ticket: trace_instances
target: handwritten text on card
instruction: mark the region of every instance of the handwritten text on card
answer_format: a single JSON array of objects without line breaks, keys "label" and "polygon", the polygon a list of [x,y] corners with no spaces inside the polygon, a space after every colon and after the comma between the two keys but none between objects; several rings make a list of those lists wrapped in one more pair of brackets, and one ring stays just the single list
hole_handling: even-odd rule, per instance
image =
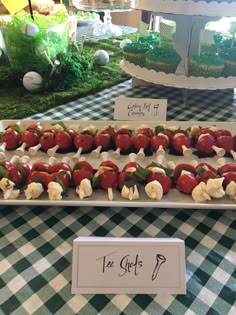
[{"label": "handwritten text on card", "polygon": [[125,120],[160,120],[165,121],[166,119],[167,103],[167,99],[150,99],[134,98],[118,97],[115,102],[114,115],[114,119]]},{"label": "handwritten text on card", "polygon": [[88,238],[79,237],[74,241],[73,260],[72,293],[163,293],[168,294],[185,293],[185,271],[184,242],[178,239],[153,239],[101,238],[96,238],[92,237]]}]

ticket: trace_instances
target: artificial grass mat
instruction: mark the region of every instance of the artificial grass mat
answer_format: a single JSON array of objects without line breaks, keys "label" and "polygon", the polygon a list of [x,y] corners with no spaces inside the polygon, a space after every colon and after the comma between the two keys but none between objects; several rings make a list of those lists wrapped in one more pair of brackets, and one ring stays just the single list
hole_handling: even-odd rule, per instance
[{"label": "artificial grass mat", "polygon": [[89,49],[95,51],[99,49],[105,49],[110,55],[110,61],[107,65],[102,67],[96,66],[91,74],[87,77],[85,81],[64,91],[54,92],[43,91],[35,93],[31,93],[24,88],[21,81],[13,77],[9,71],[9,66],[4,65],[0,65],[0,120],[7,119],[22,119],[40,112],[44,112],[59,105],[75,100],[86,95],[95,93],[99,91],[129,79],[129,75],[124,72],[120,67],[120,62],[123,58],[121,50],[119,46],[119,42],[114,42],[114,39],[120,40],[124,38],[134,38],[137,36],[135,32],[130,34],[124,35],[118,37],[114,37],[97,41],[86,41],[84,44],[84,49]]}]

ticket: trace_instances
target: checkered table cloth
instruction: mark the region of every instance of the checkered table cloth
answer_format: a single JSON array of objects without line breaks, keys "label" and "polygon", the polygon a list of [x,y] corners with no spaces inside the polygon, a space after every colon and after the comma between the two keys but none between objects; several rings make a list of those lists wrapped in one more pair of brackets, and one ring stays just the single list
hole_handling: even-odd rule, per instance
[{"label": "checkered table cloth", "polygon": [[[236,211],[224,211],[204,209],[199,210],[185,209],[169,209],[93,207],[65,207],[55,207],[0,206],[0,314],[24,315],[29,314],[39,315],[54,314],[72,315],[76,314],[87,315],[103,314],[108,315],[127,315],[140,314],[145,315],[174,314],[221,315],[236,314],[236,247],[235,243]],[[184,240],[186,248],[186,272],[187,294],[174,296],[142,295],[71,295],[72,242],[77,236],[148,237],[176,237]],[[190,120],[235,121],[236,105],[236,97],[233,90],[219,91],[188,91],[187,103],[183,90],[161,87],[131,87],[131,80],[95,94],[28,118],[41,119],[79,119],[110,120],[113,116],[114,99],[121,95],[131,97],[168,98],[168,111],[167,120]]]}]

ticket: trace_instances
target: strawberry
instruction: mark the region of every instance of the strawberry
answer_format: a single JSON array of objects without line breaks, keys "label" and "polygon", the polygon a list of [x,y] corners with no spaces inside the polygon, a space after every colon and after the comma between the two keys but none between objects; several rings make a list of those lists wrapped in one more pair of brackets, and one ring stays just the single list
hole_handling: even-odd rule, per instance
[{"label": "strawberry", "polygon": [[96,147],[100,147],[100,145],[103,150],[108,150],[111,146],[111,136],[109,134],[101,133],[100,134],[96,134],[94,137],[94,144]]},{"label": "strawberry", "polygon": [[101,175],[100,173],[99,180],[99,184],[102,189],[107,190],[110,188],[114,188],[116,186],[117,180],[117,174],[116,172],[112,170],[113,171],[104,171]]},{"label": "strawberry", "polygon": [[152,137],[151,140],[151,144],[150,142],[153,153],[154,152],[155,152],[162,146],[163,149],[166,150],[167,150],[167,149],[169,145],[169,139],[166,135],[159,133],[159,134]]},{"label": "strawberry", "polygon": [[93,176],[93,173],[88,170],[84,168],[85,169],[77,169],[73,171],[72,177],[74,185],[76,186],[80,185],[81,181],[86,178],[91,180]]},{"label": "strawberry", "polygon": [[93,146],[93,136],[92,134],[88,132],[84,132],[84,133],[77,134],[74,139],[74,144],[76,148],[77,149],[78,149],[82,148],[82,152],[85,153],[91,151]]},{"label": "strawberry", "polygon": [[136,135],[132,140],[132,144],[136,151],[139,151],[141,149],[147,150],[149,148],[150,144],[150,138],[144,134],[139,133],[139,134]]},{"label": "strawberry", "polygon": [[235,149],[234,148],[234,140],[232,136],[224,135],[217,137],[217,146],[224,149],[228,154],[231,150]]},{"label": "strawberry", "polygon": [[130,149],[132,145],[132,141],[131,137],[127,134],[116,134],[115,139],[115,147],[121,149],[119,150],[123,153],[125,153]]},{"label": "strawberry", "polygon": [[191,194],[193,189],[199,184],[198,180],[196,178],[193,174],[184,174],[180,176],[179,176],[176,183],[176,188],[180,191],[186,194]]}]

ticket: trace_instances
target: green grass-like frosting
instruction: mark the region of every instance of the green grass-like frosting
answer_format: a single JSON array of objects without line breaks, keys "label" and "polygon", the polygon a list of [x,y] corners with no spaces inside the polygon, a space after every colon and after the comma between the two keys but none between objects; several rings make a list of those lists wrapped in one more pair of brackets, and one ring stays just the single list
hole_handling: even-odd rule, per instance
[{"label": "green grass-like frosting", "polygon": [[210,66],[220,66],[224,65],[224,61],[222,57],[221,56],[217,54],[211,53],[205,52],[207,53],[202,53],[199,55],[194,55],[192,58],[192,60],[199,64],[204,64]]},{"label": "green grass-like frosting", "polygon": [[138,41],[144,43],[146,43],[153,46],[154,48],[154,46],[158,46],[160,41],[159,36],[159,34],[155,32],[150,32],[149,34],[145,36],[143,35],[140,36]]},{"label": "green grass-like frosting", "polygon": [[227,49],[223,50],[220,54],[223,59],[232,61],[236,61],[236,47],[234,47]]},{"label": "green grass-like frosting", "polygon": [[151,47],[150,43],[137,41],[135,42],[129,43],[124,46],[123,51],[126,53],[132,53],[143,54],[147,52]]},{"label": "green grass-like frosting", "polygon": [[178,64],[181,60],[181,58],[177,52],[173,49],[165,47],[158,47],[148,51],[146,54],[146,59],[148,60],[152,60],[152,61],[165,63],[172,64]]}]

